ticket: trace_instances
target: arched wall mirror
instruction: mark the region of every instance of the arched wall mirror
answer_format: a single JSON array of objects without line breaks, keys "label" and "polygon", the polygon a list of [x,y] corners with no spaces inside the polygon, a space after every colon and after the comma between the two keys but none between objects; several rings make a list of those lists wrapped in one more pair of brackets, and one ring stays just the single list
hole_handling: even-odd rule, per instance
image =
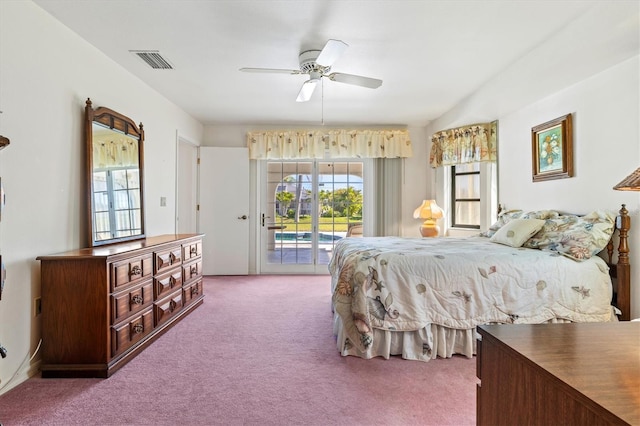
[{"label": "arched wall mirror", "polygon": [[91,100],[87,98],[85,110],[85,124],[87,163],[89,234],[89,243],[91,247],[131,240],[145,238],[144,214],[143,155],[144,135],[143,124],[137,125],[130,118],[108,108],[102,107],[93,109]]}]

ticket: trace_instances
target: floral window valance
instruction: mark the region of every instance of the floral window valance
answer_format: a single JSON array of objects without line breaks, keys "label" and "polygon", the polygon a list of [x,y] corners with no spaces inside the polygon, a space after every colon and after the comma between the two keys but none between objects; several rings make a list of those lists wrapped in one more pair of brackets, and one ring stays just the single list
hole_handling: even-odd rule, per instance
[{"label": "floral window valance", "polygon": [[138,141],[123,136],[120,140],[98,141],[93,141],[93,163],[95,167],[101,169],[127,167],[138,167]]},{"label": "floral window valance", "polygon": [[489,123],[471,125],[437,132],[432,135],[432,144],[430,156],[430,163],[433,168],[444,166],[477,162],[495,162],[497,157],[497,121]]},{"label": "floral window valance", "polygon": [[302,130],[292,131],[273,131],[247,132],[247,143],[251,159],[350,158],[404,158],[413,156],[411,141],[407,130]]}]

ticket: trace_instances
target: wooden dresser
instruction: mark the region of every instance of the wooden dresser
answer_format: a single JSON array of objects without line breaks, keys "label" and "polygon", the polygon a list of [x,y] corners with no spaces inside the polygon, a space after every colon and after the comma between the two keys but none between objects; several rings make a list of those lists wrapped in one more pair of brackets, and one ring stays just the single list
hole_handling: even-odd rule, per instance
[{"label": "wooden dresser", "polygon": [[495,325],[477,327],[481,337],[478,342],[477,375],[481,382],[477,388],[477,425],[640,425],[640,322],[516,325]]},{"label": "wooden dresser", "polygon": [[202,234],[181,234],[157,236],[136,241],[83,249],[37,258],[41,263],[42,331],[42,377],[107,377],[135,356],[161,334],[203,302],[202,265]]}]

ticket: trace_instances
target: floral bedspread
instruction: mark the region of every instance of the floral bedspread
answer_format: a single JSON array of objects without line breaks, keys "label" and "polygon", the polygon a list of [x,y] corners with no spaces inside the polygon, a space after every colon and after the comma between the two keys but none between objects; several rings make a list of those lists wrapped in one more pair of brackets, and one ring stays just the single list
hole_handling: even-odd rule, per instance
[{"label": "floral bedspread", "polygon": [[603,322],[612,320],[612,286],[607,264],[597,256],[582,262],[578,262],[553,252],[526,248],[513,248],[492,242],[486,237],[454,238],[432,238],[370,237],[366,238],[344,238],[336,243],[329,267],[332,278],[333,304],[335,312],[340,315],[350,342],[363,352],[372,344],[373,328],[396,331],[410,331],[422,328],[431,323],[455,329],[472,329],[481,324],[492,323],[541,323],[556,318],[579,322]]}]

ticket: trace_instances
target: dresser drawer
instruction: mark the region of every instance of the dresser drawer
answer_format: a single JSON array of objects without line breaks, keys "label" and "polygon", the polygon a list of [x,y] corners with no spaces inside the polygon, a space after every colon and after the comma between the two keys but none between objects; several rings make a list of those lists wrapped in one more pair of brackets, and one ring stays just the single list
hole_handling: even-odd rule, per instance
[{"label": "dresser drawer", "polygon": [[137,283],[144,279],[152,276],[153,272],[153,259],[151,253],[143,256],[125,260],[120,262],[110,263],[111,288],[113,292],[133,283]]},{"label": "dresser drawer", "polygon": [[182,256],[184,261],[188,261],[196,258],[201,256],[202,252],[202,244],[203,243],[200,241],[189,243],[182,246],[183,254]]},{"label": "dresser drawer", "polygon": [[195,282],[188,284],[183,287],[183,294],[184,306],[188,306],[191,303],[197,300],[203,296],[203,282],[201,278]]},{"label": "dresser drawer", "polygon": [[135,313],[140,311],[151,304],[153,300],[152,283],[150,279],[148,282],[120,293],[114,294],[111,296],[112,308],[112,319],[111,323],[115,324]]},{"label": "dresser drawer", "polygon": [[188,283],[202,276],[202,260],[198,260],[183,265],[182,267],[183,283]]},{"label": "dresser drawer", "polygon": [[156,252],[154,254],[155,265],[155,269],[154,274],[164,271],[174,266],[178,265],[182,263],[182,246],[176,246],[168,250]]},{"label": "dresser drawer", "polygon": [[154,303],[154,312],[155,326],[161,325],[168,320],[183,308],[183,301],[182,288],[180,290],[164,299],[161,300]]},{"label": "dresser drawer", "polygon": [[121,354],[146,336],[150,334],[153,329],[153,312],[150,306],[148,309],[142,312],[131,320],[118,325],[111,327],[111,351],[112,357]]},{"label": "dresser drawer", "polygon": [[153,278],[154,288],[154,301],[162,298],[178,288],[182,287],[182,273],[181,268],[175,268],[175,269],[164,274]]}]

